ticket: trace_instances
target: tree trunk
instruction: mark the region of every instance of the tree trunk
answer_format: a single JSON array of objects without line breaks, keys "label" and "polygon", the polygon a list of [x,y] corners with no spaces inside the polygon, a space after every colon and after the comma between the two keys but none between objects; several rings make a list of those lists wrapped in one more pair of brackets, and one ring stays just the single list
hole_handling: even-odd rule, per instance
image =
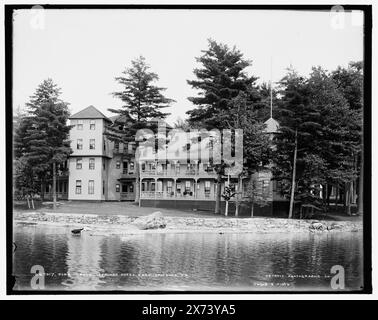
[{"label": "tree trunk", "polygon": [[337,207],[340,201],[340,196],[341,198],[340,193],[340,189],[338,184],[336,187],[336,200],[335,198],[336,207]]},{"label": "tree trunk", "polygon": [[251,208],[251,217],[254,217],[254,201],[252,201]]},{"label": "tree trunk", "polygon": [[[241,190],[242,188],[241,177],[239,174],[238,179],[238,184],[236,196],[235,207],[235,217],[238,217],[239,213],[239,204],[242,196],[242,192]],[[239,198],[240,196],[240,200]]]},{"label": "tree trunk", "polygon": [[352,189],[351,187],[352,181],[345,184],[345,195],[344,210],[345,210],[347,215],[350,216],[351,216],[351,205]]},{"label": "tree trunk", "polygon": [[217,178],[216,187],[216,191],[215,214],[220,214],[221,212],[220,203],[221,205],[221,174],[218,174]]},{"label": "tree trunk", "polygon": [[363,180],[364,166],[363,149],[362,147],[361,155],[360,174],[359,181],[358,200],[358,214],[361,215],[363,214]]},{"label": "tree trunk", "polygon": [[[357,176],[353,181],[353,198],[352,203],[355,204],[357,203],[357,178],[358,180]],[[357,152],[354,156],[355,171],[357,172],[358,170],[358,156]]]},{"label": "tree trunk", "polygon": [[225,208],[225,216],[228,216],[228,213],[229,201],[226,201]]},{"label": "tree trunk", "polygon": [[135,184],[135,203],[139,205],[140,207],[140,169],[139,167],[140,165],[137,161],[135,168],[135,177],[136,175]]},{"label": "tree trunk", "polygon": [[56,207],[56,200],[57,202],[56,195],[56,164],[57,163],[53,162],[53,181],[52,185],[53,201],[53,208],[55,211]]},{"label": "tree trunk", "polygon": [[41,186],[41,201],[43,202],[44,200],[46,185],[45,181],[43,180],[42,179]]},{"label": "tree trunk", "polygon": [[294,150],[293,167],[292,177],[291,190],[290,201],[289,214],[288,218],[290,219],[293,217],[294,205],[295,188],[296,180],[296,171],[297,153],[297,130],[296,128],[295,135],[295,146]]}]

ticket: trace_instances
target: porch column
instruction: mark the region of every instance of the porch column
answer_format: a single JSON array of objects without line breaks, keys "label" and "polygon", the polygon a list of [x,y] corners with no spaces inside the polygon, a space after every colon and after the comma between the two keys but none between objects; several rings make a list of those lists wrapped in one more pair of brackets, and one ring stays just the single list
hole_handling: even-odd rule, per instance
[{"label": "porch column", "polygon": [[194,160],[195,168],[195,174],[197,177],[199,170],[199,160]]},{"label": "porch column", "polygon": [[156,197],[157,193],[157,178],[156,177],[154,178],[155,186],[154,197],[156,201],[157,195]]},{"label": "porch column", "polygon": [[174,190],[174,198],[176,198],[176,186],[177,182],[176,184],[177,178],[172,179],[174,180],[173,186]]}]

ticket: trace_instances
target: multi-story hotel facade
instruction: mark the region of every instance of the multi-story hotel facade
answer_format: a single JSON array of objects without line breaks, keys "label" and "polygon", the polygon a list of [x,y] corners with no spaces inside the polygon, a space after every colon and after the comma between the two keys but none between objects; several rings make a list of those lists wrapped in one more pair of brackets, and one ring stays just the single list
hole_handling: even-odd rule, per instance
[{"label": "multi-story hotel facade", "polygon": [[[98,201],[131,201],[135,200],[137,188],[139,188],[140,206],[160,207],[199,210],[213,210],[217,189],[217,175],[210,163],[197,160],[188,161],[185,156],[172,154],[160,161],[148,156],[140,157],[138,164],[135,160],[135,144],[131,143],[125,145],[111,141],[106,137],[106,126],[114,124],[114,118],[108,118],[93,106],[90,106],[71,116],[70,121],[71,128],[70,135],[71,147],[73,152],[67,162],[68,173],[59,177],[58,182],[58,198],[71,200]],[[270,204],[256,211],[257,214],[264,212],[268,215],[272,214],[274,201],[280,202],[284,201],[276,189],[276,184],[272,179],[272,174],[269,167],[265,167],[251,176],[242,177],[239,181],[237,175],[231,175],[222,179],[221,188],[222,194],[226,185],[230,184],[239,195],[239,199],[244,200],[247,196],[248,184],[252,179],[256,181],[261,193],[265,195]],[[272,135],[278,131],[278,123],[271,117],[266,123],[266,133]],[[136,183],[136,174],[137,164],[139,168],[139,183]],[[248,204],[240,207],[246,211],[250,211]],[[233,201],[230,201],[230,213],[234,210]],[[66,188],[60,188],[60,180]],[[225,206],[225,200],[220,205]]]}]

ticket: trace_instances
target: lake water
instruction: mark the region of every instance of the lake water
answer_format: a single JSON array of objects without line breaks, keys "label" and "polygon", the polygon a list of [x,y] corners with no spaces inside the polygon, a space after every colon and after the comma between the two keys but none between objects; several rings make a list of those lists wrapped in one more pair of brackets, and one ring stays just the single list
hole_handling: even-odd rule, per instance
[{"label": "lake water", "polygon": [[362,233],[287,234],[211,234],[207,233],[189,234],[147,234],[122,237],[116,236],[92,236],[87,232],[83,232],[81,236],[71,236],[69,228],[44,226],[16,225],[14,231],[14,241],[17,246],[13,259],[13,274],[17,276],[15,289],[32,290],[30,283],[33,276],[31,269],[34,264],[44,267],[45,279],[45,290],[179,290],[200,291],[233,290],[254,291],[277,290],[281,291],[304,290],[331,290],[331,267],[339,264],[345,269],[345,290],[360,290],[363,284]]}]

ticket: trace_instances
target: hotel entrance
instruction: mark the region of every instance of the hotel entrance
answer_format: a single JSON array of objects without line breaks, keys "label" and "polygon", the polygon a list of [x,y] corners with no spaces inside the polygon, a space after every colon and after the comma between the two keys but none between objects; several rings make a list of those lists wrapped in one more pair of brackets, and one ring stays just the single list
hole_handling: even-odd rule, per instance
[{"label": "hotel entrance", "polygon": [[121,189],[121,201],[131,201],[135,200],[135,187],[134,182],[130,181],[126,182],[122,182]]}]

